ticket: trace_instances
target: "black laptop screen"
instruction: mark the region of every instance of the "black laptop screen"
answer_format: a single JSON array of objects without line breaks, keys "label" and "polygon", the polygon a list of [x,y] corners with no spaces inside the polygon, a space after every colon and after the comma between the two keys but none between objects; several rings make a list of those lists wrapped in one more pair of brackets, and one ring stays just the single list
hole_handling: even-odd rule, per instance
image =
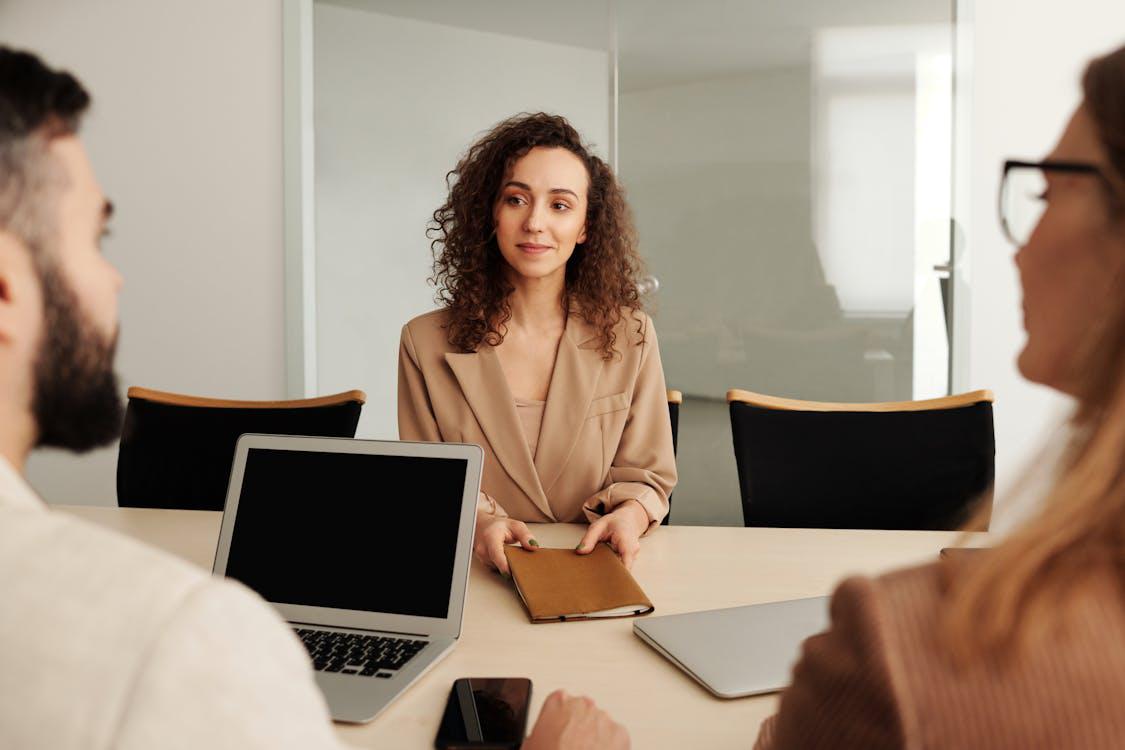
[{"label": "black laptop screen", "polygon": [[260,449],[249,449],[225,573],[247,585],[270,602],[439,618],[447,617],[467,460],[455,459]]}]

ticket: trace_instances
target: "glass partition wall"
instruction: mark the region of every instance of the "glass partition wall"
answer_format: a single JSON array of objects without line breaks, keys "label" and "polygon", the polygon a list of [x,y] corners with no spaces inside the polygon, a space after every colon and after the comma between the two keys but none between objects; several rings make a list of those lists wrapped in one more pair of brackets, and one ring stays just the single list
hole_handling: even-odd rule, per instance
[{"label": "glass partition wall", "polygon": [[545,2],[338,0],[311,3],[315,209],[314,298],[315,376],[304,390],[326,392],[361,386],[370,395],[359,435],[393,438],[397,341],[402,322],[433,307],[425,223],[444,195],[444,175],[475,136],[510,113],[542,109],[566,115],[617,169],[634,210],[648,273],[646,301],[656,322],[668,385],[685,393],[679,423],[680,484],[674,495],[672,524],[741,524],[741,513],[725,395],[730,388],[822,401],[888,401],[941,396],[949,390],[954,69],[952,0],[869,0],[846,4],[817,0],[753,3],[617,0],[565,6]]},{"label": "glass partition wall", "polygon": [[668,385],[685,393],[680,419],[680,488],[673,523],[739,523],[741,518],[725,394],[729,388],[820,401],[888,401],[939,396],[948,393],[949,349],[943,288],[950,257],[953,76],[951,3],[940,0],[845,3],[805,0],[782,3],[729,3],[713,0],[690,4],[620,0],[617,4],[618,168],[636,212],[644,255],[660,287],[652,300]]}]

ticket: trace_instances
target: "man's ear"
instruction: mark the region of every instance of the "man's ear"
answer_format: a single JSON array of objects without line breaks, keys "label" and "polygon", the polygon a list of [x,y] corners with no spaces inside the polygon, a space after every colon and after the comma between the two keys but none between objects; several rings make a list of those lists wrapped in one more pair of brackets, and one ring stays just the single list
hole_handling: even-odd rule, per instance
[{"label": "man's ear", "polygon": [[0,343],[12,342],[18,328],[19,315],[18,304],[24,300],[26,282],[25,278],[30,270],[31,262],[28,249],[25,243],[7,230],[0,229]]}]

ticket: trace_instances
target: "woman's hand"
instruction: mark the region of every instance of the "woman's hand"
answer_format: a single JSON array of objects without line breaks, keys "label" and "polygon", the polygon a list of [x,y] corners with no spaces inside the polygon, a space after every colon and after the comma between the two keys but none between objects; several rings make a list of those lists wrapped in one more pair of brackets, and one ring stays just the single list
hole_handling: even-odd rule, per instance
[{"label": "woman's hand", "polygon": [[627,731],[604,711],[598,708],[591,699],[584,697],[570,697],[564,691],[558,690],[549,695],[544,704],[534,727],[522,746],[522,750],[629,750],[630,742]]},{"label": "woman's hand", "polygon": [[608,541],[627,568],[631,568],[640,549],[639,539],[649,528],[649,516],[637,500],[629,500],[616,508],[610,513],[591,523],[586,533],[576,548],[577,554],[589,554],[600,541]]},{"label": "woman's hand", "polygon": [[484,564],[506,576],[511,575],[504,551],[505,545],[518,542],[524,550],[535,551],[540,545],[532,537],[526,524],[520,521],[478,512],[476,522],[474,553]]}]

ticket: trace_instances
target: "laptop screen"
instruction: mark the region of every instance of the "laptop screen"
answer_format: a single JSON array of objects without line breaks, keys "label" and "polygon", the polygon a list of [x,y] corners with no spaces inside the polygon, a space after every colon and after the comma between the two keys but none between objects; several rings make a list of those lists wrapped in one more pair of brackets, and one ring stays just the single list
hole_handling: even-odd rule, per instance
[{"label": "laptop screen", "polygon": [[467,464],[464,459],[300,451],[253,448],[248,451],[225,574],[244,583],[270,602],[435,618],[447,618]]}]

